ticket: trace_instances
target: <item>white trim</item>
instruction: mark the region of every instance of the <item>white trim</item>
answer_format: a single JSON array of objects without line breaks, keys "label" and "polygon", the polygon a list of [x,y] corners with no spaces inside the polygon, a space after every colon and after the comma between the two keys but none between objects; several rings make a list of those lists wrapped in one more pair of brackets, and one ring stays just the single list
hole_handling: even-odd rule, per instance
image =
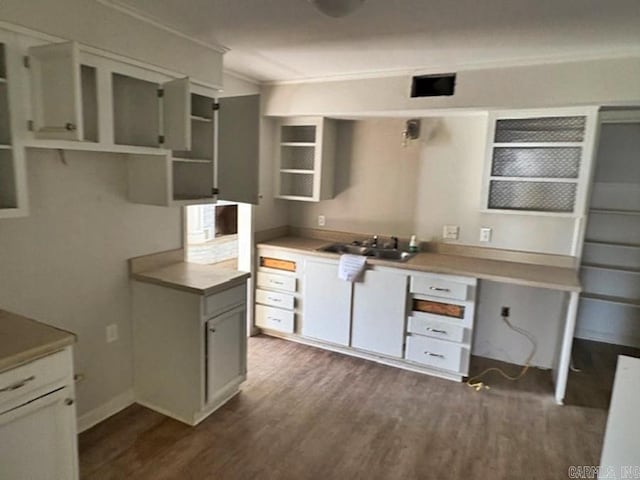
[{"label": "white trim", "polygon": [[497,61],[480,62],[457,65],[445,64],[426,67],[418,67],[388,70],[382,70],[343,74],[338,74],[287,80],[281,80],[261,81],[260,85],[273,86],[312,83],[335,82],[406,76],[436,74],[445,72],[452,73],[462,73],[470,71],[499,68],[508,68],[584,62],[585,61],[610,60],[625,58],[640,58],[640,49],[633,48],[624,51],[618,50],[593,54],[586,53],[551,56],[532,57],[527,59],[509,59]]},{"label": "white trim", "polygon": [[225,67],[223,69],[223,75],[227,75],[246,82],[251,83],[257,86],[261,86],[262,84],[259,80],[255,78],[229,68]]},{"label": "white trim", "polygon": [[133,389],[129,389],[124,392],[111,399],[105,403],[85,413],[78,418],[77,425],[78,433],[85,431],[124,409],[129,406],[135,403],[135,397]]},{"label": "white trim", "polygon": [[230,50],[228,47],[221,45],[203,41],[176,29],[140,10],[115,0],[94,0],[108,8],[114,9],[131,17],[182,38],[190,41],[213,51],[224,54]]},{"label": "white trim", "polygon": [[582,328],[578,326],[575,332],[575,337],[581,339],[606,343],[626,346],[634,348],[640,348],[640,337],[621,333],[602,332],[594,330]]},{"label": "white trim", "polygon": [[640,110],[600,110],[600,124],[607,124],[611,123],[615,124],[620,123],[640,123]]}]

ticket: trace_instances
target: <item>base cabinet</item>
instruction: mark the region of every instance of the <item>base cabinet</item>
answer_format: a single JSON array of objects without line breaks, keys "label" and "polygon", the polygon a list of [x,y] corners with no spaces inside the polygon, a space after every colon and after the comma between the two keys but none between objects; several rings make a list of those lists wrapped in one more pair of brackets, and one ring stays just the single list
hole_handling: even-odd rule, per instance
[{"label": "base cabinet", "polygon": [[393,357],[402,358],[403,354],[406,311],[406,306],[408,275],[388,270],[367,270],[362,283],[354,283],[353,300],[352,329],[352,337],[351,346],[360,349]]},{"label": "base cabinet", "polygon": [[247,339],[246,330],[246,281],[242,281],[212,295],[206,296],[153,284],[133,281],[134,366],[134,389],[137,402],[145,406],[190,425],[197,424],[239,392],[239,385],[246,379]]}]

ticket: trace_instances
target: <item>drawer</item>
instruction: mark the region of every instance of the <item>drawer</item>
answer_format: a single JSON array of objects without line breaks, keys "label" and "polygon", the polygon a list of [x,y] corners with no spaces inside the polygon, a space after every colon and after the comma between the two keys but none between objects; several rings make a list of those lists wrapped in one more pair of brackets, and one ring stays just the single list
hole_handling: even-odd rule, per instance
[{"label": "drawer", "polygon": [[257,303],[269,306],[273,306],[281,308],[293,310],[294,308],[294,296],[290,294],[257,289],[255,299]]},{"label": "drawer", "polygon": [[294,320],[295,316],[294,312],[280,309],[278,308],[261,305],[256,305],[255,312],[255,322],[256,326],[268,329],[289,333],[294,333]]},{"label": "drawer", "polygon": [[411,280],[410,289],[411,293],[415,293],[437,297],[465,300],[468,298],[470,285],[437,276],[423,275],[418,276],[411,276]]},{"label": "drawer", "polygon": [[463,360],[463,355],[466,355],[466,349],[458,344],[453,343],[416,335],[409,335],[407,339],[405,359],[428,366],[430,366],[458,373],[466,373],[461,371]]},{"label": "drawer", "polygon": [[0,413],[16,406],[18,400],[23,401],[31,397],[39,396],[53,388],[57,388],[73,382],[73,374],[71,354],[70,349],[66,349],[4,372],[0,374]]},{"label": "drawer", "polygon": [[294,292],[296,291],[296,278],[292,276],[288,276],[262,272],[257,272],[257,286],[261,288],[275,289],[280,290]]},{"label": "drawer", "polygon": [[410,316],[408,319],[408,324],[407,328],[408,332],[446,340],[456,342],[462,342],[466,341],[467,333],[469,330],[459,325],[454,325],[450,323],[441,321],[434,319],[430,316]]},{"label": "drawer", "polygon": [[246,300],[246,283],[242,284],[214,294],[204,297],[204,306],[205,316],[208,318],[212,317],[229,310],[236,306],[245,304]]}]

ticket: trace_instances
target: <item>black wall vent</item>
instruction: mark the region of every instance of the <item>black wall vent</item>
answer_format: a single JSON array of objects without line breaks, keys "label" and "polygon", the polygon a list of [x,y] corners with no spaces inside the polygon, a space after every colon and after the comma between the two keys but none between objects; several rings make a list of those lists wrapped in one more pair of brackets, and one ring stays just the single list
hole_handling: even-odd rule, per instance
[{"label": "black wall vent", "polygon": [[453,96],[454,95],[456,75],[454,72],[449,74],[425,75],[419,76],[415,76],[412,78],[411,97]]}]

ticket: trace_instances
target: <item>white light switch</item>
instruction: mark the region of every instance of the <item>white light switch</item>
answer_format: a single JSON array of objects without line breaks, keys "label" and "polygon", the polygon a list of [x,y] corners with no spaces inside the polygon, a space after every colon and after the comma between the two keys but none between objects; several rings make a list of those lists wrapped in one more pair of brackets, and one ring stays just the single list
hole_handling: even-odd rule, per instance
[{"label": "white light switch", "polygon": [[318,226],[325,226],[326,224],[326,217],[323,215],[319,215],[318,218]]},{"label": "white light switch", "polygon": [[483,242],[490,242],[491,240],[492,232],[492,228],[482,227],[480,230],[480,241]]},{"label": "white light switch", "polygon": [[459,226],[455,225],[445,225],[443,228],[443,238],[446,239],[454,239],[454,240],[458,239],[459,233]]}]

